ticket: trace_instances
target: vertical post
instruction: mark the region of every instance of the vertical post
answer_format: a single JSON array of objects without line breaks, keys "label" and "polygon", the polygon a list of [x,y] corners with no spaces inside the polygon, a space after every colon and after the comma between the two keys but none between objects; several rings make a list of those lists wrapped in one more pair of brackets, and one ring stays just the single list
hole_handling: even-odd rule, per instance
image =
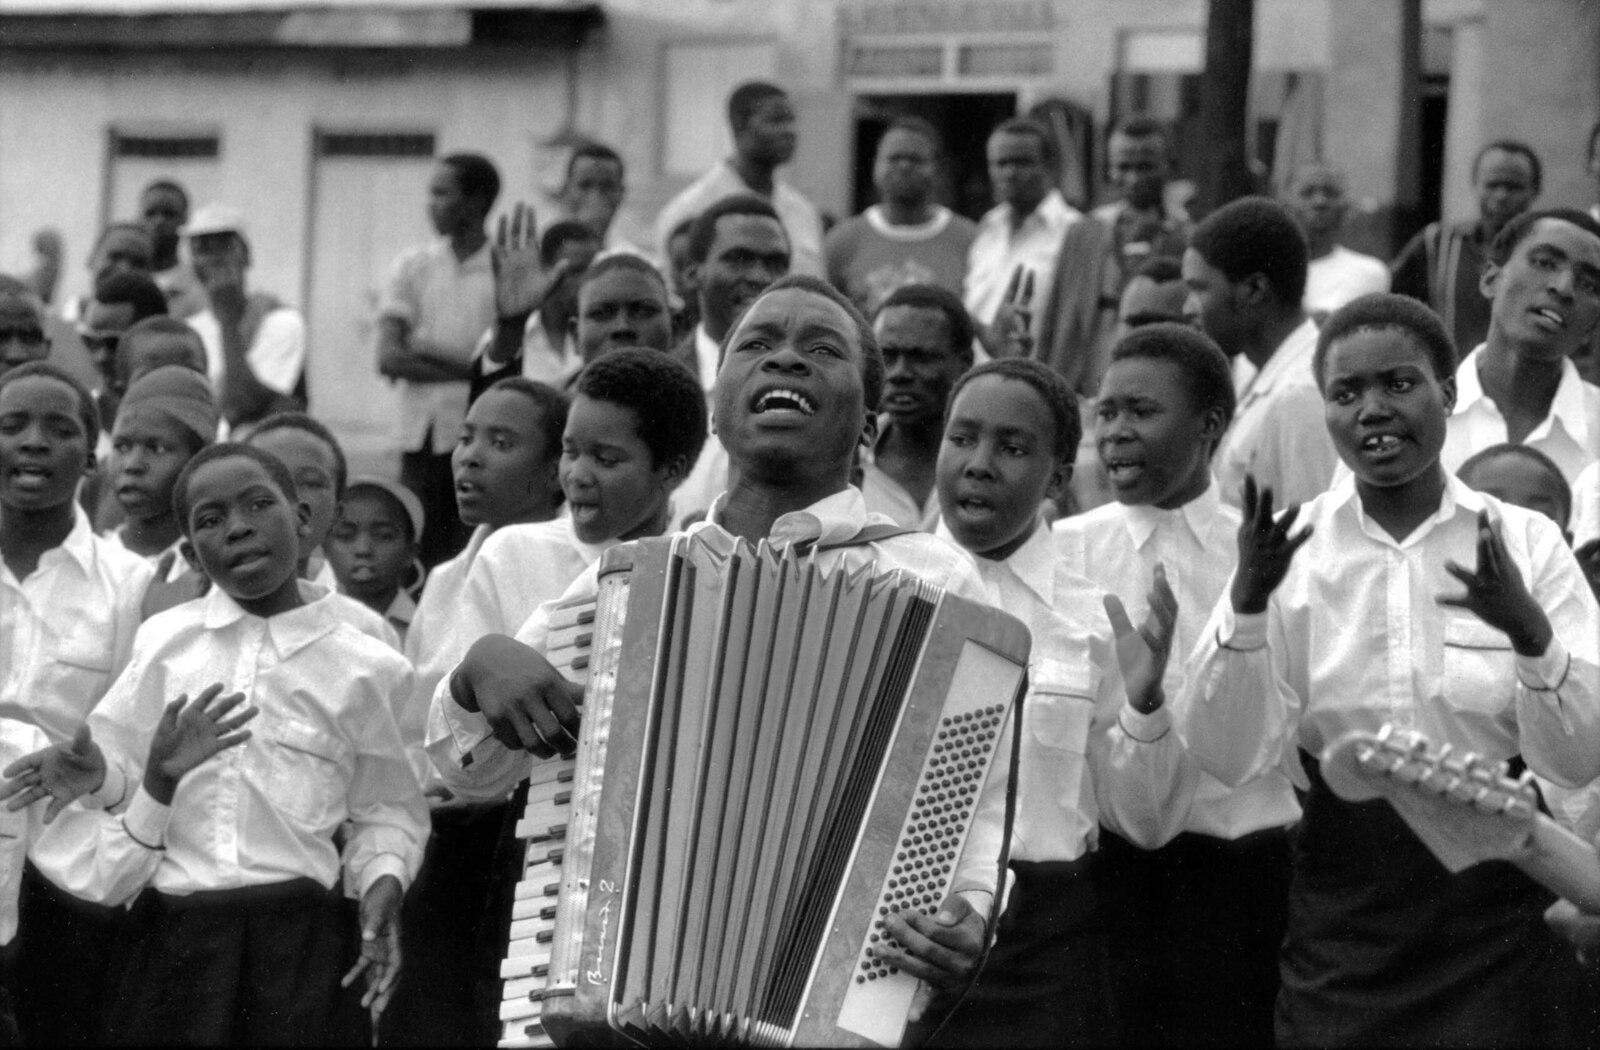
[{"label": "vertical post", "polygon": [[1255,190],[1248,163],[1249,88],[1253,53],[1254,0],[1209,0],[1206,34],[1204,75],[1201,90],[1201,122],[1207,147],[1201,164],[1198,209],[1201,214]]}]

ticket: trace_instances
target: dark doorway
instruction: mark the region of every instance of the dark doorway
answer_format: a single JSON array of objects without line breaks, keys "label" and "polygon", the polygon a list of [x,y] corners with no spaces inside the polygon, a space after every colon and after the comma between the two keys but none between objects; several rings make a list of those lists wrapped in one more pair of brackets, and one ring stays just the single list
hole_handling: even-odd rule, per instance
[{"label": "dark doorway", "polygon": [[890,120],[900,115],[914,115],[930,121],[944,138],[945,163],[938,196],[941,202],[969,218],[977,219],[993,205],[986,168],[985,147],[989,129],[1018,112],[1016,94],[1007,94],[930,94],[858,96],[855,103],[852,213],[857,213],[877,201],[872,179],[872,167],[876,146]]}]

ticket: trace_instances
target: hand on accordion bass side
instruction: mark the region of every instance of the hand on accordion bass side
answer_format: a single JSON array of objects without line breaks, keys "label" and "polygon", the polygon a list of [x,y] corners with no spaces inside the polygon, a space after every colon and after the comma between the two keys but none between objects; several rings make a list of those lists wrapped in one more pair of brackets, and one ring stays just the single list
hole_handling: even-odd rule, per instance
[{"label": "hand on accordion bass side", "polygon": [[464,710],[481,712],[499,742],[512,750],[525,750],[543,759],[572,751],[576,745],[583,688],[569,682],[536,650],[504,635],[486,635],[472,645],[451,678],[451,696]]},{"label": "hand on accordion bass side", "polygon": [[886,930],[897,943],[883,946],[877,950],[883,962],[922,981],[908,1019],[917,1022],[934,996],[941,992],[958,992],[971,977],[983,955],[986,917],[961,896],[953,895],[946,899],[934,915],[926,915],[916,911],[906,911],[890,915],[886,921]]}]

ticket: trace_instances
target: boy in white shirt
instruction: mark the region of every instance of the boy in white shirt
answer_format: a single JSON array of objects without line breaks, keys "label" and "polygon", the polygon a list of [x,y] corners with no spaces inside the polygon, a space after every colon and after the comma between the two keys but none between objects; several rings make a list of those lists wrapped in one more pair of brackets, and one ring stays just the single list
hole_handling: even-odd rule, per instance
[{"label": "boy in white shirt", "polygon": [[[26,363],[0,376],[0,606],[0,749],[6,762],[52,743],[66,742],[127,663],[140,617],[139,602],[153,574],[149,563],[114,542],[94,535],[88,517],[74,499],[80,482],[93,468],[100,423],[91,393],[55,364]],[[117,917],[111,911],[80,906],[24,861],[37,829],[23,814],[7,814],[0,846],[0,945],[16,941],[16,1005],[23,1038],[45,1045],[88,1042],[98,1034],[110,934]]]},{"label": "boy in white shirt", "polygon": [[[340,890],[341,862],[360,891],[361,960],[343,983],[367,971],[366,1006],[380,1012],[398,970],[398,915],[404,889],[417,870],[428,831],[426,810],[391,711],[390,694],[412,688],[412,671],[401,656],[346,624],[327,595],[307,603],[297,577],[298,541],[310,517],[281,461],[249,446],[222,444],[194,456],[177,482],[175,501],[185,529],[185,553],[200,565],[214,584],[208,596],[153,618],[140,630],[131,664],[70,745],[55,745],[12,767],[27,789],[16,800],[24,805],[48,796],[62,803],[86,792],[120,819],[82,807],[67,808],[40,840],[49,874],[81,898],[113,905],[133,902],[105,1037],[112,1043],[303,1043],[347,1040],[339,989],[348,951]],[[218,689],[245,694],[261,715],[247,746],[233,747],[184,778],[166,804],[141,784],[150,741],[174,693],[209,700]],[[334,833],[349,820],[342,860]],[[235,715],[218,727],[225,735],[243,723]]]},{"label": "boy in white shirt", "polygon": [[1225,784],[1238,785],[1280,769],[1303,790],[1304,815],[1294,836],[1288,930],[1282,953],[1276,1033],[1279,1044],[1328,1046],[1385,1043],[1561,1044],[1583,1040],[1576,1014],[1595,998],[1577,985],[1570,954],[1545,927],[1541,915],[1554,897],[1507,864],[1486,864],[1451,876],[1388,805],[1344,803],[1326,787],[1316,761],[1326,746],[1350,730],[1374,732],[1386,721],[1421,732],[1435,743],[1523,766],[1562,786],[1575,787],[1600,773],[1600,610],[1557,526],[1546,518],[1473,491],[1446,473],[1439,460],[1455,392],[1452,344],[1437,316],[1406,297],[1373,294],[1337,310],[1322,330],[1314,363],[1330,434],[1353,475],[1310,503],[1273,517],[1271,492],[1246,481],[1238,568],[1192,656],[1173,720],[1196,761]]}]

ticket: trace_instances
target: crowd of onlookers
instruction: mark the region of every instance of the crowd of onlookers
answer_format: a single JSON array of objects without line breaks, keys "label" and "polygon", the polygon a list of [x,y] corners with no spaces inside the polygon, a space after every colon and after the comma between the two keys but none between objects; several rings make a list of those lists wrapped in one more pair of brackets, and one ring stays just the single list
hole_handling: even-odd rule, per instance
[{"label": "crowd of onlookers", "polygon": [[[1540,209],[1541,159],[1517,140],[1486,144],[1473,165],[1477,218],[1425,227],[1389,263],[1341,244],[1350,197],[1338,165],[1318,161],[1288,174],[1282,198],[1244,197],[1195,220],[1175,193],[1172,132],[1145,116],[1118,121],[1105,142],[1112,202],[1082,213],[1056,187],[1057,140],[1043,123],[1012,117],[985,139],[994,206],[974,222],[940,203],[940,133],[914,116],[889,120],[872,157],[877,203],[836,224],[779,175],[798,147],[790,99],[774,84],[747,83],[727,101],[734,149],[661,209],[650,245],[627,244],[613,226],[627,189],[622,156],[592,141],[571,151],[555,217],[502,201],[499,172],[473,152],[441,157],[425,190],[434,239],[394,259],[377,305],[375,368],[398,387],[397,475],[350,474],[339,438],[315,414],[340,391],[306,388],[308,347],[301,312],[251,283],[250,216],[160,179],[92,246],[88,297],[57,300],[59,245],[42,242],[39,269],[0,281],[0,792],[0,1042],[486,1042],[501,1038],[499,971],[524,860],[514,829],[530,764],[569,747],[582,701],[543,658],[552,601],[595,592],[595,562],[610,545],[688,528],[811,546],[837,564],[898,568],[1022,618],[1034,637],[1010,819],[1003,774],[990,780],[950,896],[934,913],[894,916],[884,956],[922,981],[911,1036],[957,1045],[1588,1044],[1600,1037],[1600,974],[1558,934],[1592,951],[1600,925],[1504,862],[1450,871],[1390,809],[1340,799],[1319,772],[1323,747],[1386,723],[1532,773],[1545,811],[1593,845],[1600,825],[1600,207]],[[994,871],[1010,822],[1009,874]],[[1600,180],[1600,125],[1587,154]]]}]

